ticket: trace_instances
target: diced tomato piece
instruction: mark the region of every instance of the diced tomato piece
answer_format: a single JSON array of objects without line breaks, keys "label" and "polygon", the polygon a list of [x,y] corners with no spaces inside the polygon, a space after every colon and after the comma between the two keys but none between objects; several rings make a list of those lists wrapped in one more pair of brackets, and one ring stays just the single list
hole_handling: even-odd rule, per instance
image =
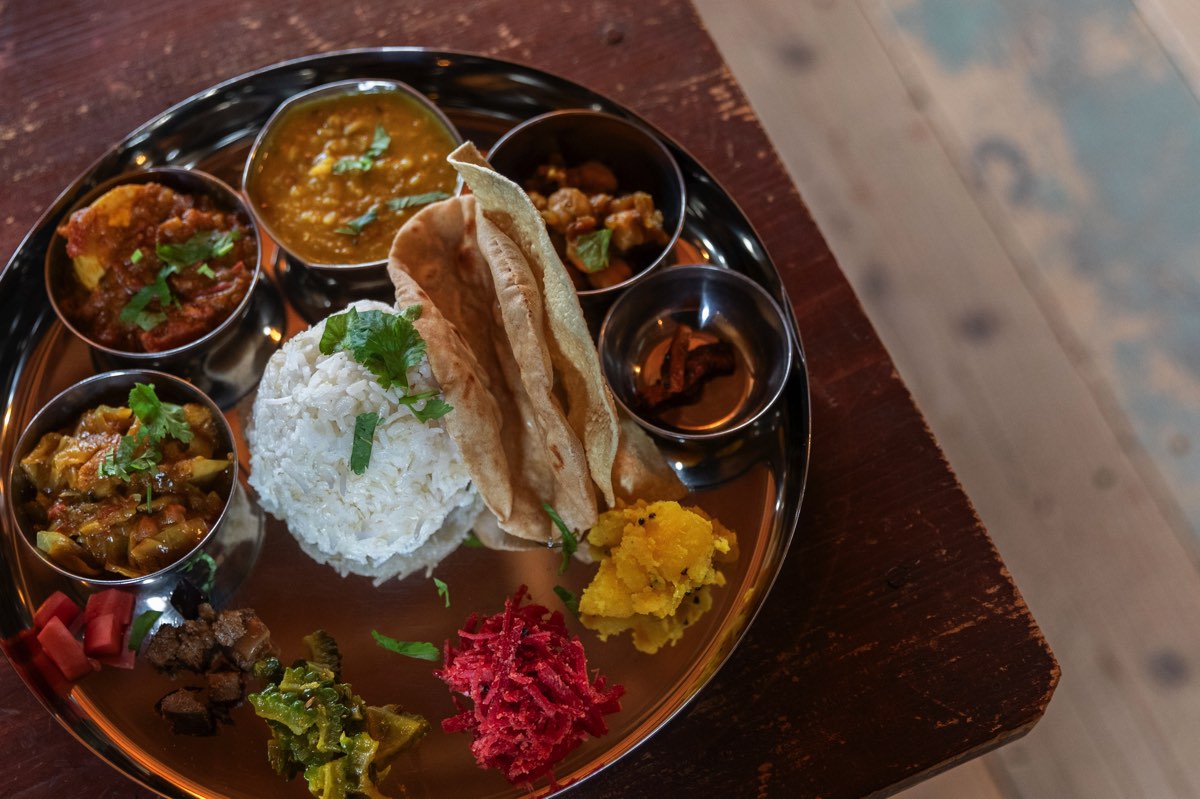
[{"label": "diced tomato piece", "polygon": [[113,614],[105,613],[93,617],[87,623],[83,639],[83,646],[86,654],[93,657],[106,656],[113,656],[119,654],[124,637],[125,628]]},{"label": "diced tomato piece", "polygon": [[34,630],[41,630],[51,618],[56,617],[60,619],[64,625],[69,626],[80,613],[80,608],[74,601],[60,591],[55,591],[40,605],[35,613],[33,621]]},{"label": "diced tomato piece", "polygon": [[75,639],[59,618],[52,617],[38,635],[37,640],[45,654],[50,658],[68,680],[78,680],[93,670],[92,662],[87,656],[81,643]]},{"label": "diced tomato piece", "polygon": [[91,622],[97,615],[112,614],[123,627],[131,623],[135,597],[133,593],[114,588],[95,593],[89,597],[85,610],[85,622]]},{"label": "diced tomato piece", "polygon": [[65,694],[70,690],[71,682],[64,677],[61,671],[39,646],[29,661],[31,668],[38,673],[56,694]]}]

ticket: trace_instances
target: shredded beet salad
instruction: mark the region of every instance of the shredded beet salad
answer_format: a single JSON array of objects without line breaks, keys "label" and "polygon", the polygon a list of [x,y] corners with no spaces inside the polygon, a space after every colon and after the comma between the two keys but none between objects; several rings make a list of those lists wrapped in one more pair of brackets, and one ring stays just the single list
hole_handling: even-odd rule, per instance
[{"label": "shredded beet salad", "polygon": [[[524,584],[506,602],[504,612],[483,618],[473,613],[459,632],[460,646],[445,645],[444,667],[434,673],[455,693],[454,700],[460,712],[441,723],[445,733],[467,731],[473,733],[472,751],[480,767],[497,769],[514,785],[528,784],[548,774],[553,782],[552,767],[583,742],[587,735],[600,736],[608,731],[603,716],[619,711],[624,688],[619,685],[608,686],[603,675],[590,682],[582,642],[567,632],[562,615],[537,604],[521,605],[528,591]],[[471,699],[470,707],[461,696]]]}]

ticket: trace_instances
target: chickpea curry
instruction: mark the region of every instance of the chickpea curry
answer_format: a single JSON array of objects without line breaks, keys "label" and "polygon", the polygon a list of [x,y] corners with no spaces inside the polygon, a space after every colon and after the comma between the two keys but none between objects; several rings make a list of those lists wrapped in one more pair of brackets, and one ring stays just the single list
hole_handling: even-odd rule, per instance
[{"label": "chickpea curry", "polygon": [[190,552],[207,534],[222,512],[232,482],[232,454],[215,458],[219,432],[210,409],[198,403],[179,405],[159,401],[152,384],[136,384],[129,397],[129,407],[98,406],[83,413],[70,430],[46,433],[21,461],[21,468],[37,492],[24,506],[37,534],[37,547],[60,567],[84,577],[138,577],[161,570]]},{"label": "chickpea curry", "polygon": [[236,213],[218,208],[210,196],[185,194],[155,182],[119,185],[73,215],[58,228],[74,267],[74,279],[61,281],[60,307],[68,320],[87,337],[101,345],[126,352],[161,352],[185,345],[213,331],[238,308],[250,288],[258,249],[248,223]]},{"label": "chickpea curry", "polygon": [[261,169],[248,187],[261,217],[285,249],[308,263],[322,265],[354,265],[386,259],[393,237],[404,221],[426,204],[449,197],[457,185],[457,175],[445,158],[456,145],[455,136],[438,117],[416,99],[400,92],[389,90],[338,95],[305,103],[284,114],[266,140]]},{"label": "chickpea curry", "polygon": [[577,289],[599,289],[616,285],[630,278],[638,270],[630,263],[648,250],[660,250],[671,240],[663,228],[663,213],[655,207],[652,195],[642,191],[619,194],[617,177],[608,167],[597,161],[588,161],[576,167],[566,167],[557,159],[538,167],[534,176],[526,184],[526,190],[546,225],[559,254],[572,269],[568,270]]}]

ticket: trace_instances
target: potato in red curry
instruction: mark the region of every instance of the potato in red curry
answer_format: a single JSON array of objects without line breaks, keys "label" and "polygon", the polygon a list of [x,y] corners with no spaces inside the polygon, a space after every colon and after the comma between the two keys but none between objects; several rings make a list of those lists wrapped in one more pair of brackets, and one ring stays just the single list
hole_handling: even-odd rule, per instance
[{"label": "potato in red curry", "polygon": [[78,331],[98,344],[125,352],[160,352],[184,346],[212,331],[234,312],[250,288],[257,255],[257,243],[248,223],[236,213],[218,208],[210,196],[185,194],[155,182],[120,185],[73,214],[57,230],[67,241],[67,253],[74,265],[74,279],[65,281],[59,307]]}]

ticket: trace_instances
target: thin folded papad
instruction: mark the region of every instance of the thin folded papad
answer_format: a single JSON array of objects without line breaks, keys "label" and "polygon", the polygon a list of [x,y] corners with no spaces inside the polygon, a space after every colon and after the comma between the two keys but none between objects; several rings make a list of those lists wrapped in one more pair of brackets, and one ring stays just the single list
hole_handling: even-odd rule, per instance
[{"label": "thin folded papad", "polygon": [[629,420],[619,420],[572,284],[545,231],[541,218],[519,186],[492,171],[473,145],[466,144],[449,157],[475,194],[431,204],[405,223],[394,242],[388,264],[399,308],[419,302],[423,310],[415,325],[426,342],[430,366],[453,412],[441,420],[456,441],[478,490],[495,519],[495,529],[483,518],[475,530],[484,543],[495,548],[519,548],[549,543],[560,537],[541,506],[549,502],[571,530],[589,530],[597,518],[597,490],[608,507],[619,497],[632,502],[635,497],[678,498],[687,493],[644,432]]}]

